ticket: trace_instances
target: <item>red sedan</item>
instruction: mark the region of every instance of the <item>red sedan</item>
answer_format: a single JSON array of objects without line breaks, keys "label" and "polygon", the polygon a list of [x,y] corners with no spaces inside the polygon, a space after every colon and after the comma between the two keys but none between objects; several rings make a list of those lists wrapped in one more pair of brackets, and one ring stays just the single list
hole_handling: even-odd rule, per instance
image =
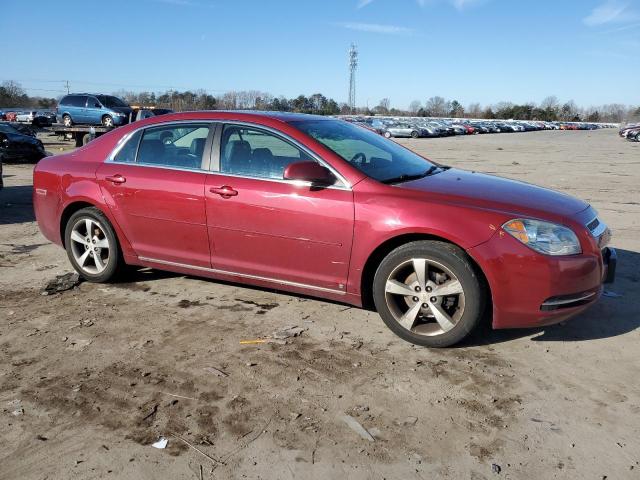
[{"label": "red sedan", "polygon": [[34,170],[34,205],[39,225],[45,237],[67,249],[70,262],[87,281],[108,282],[130,264],[313,295],[358,306],[375,307],[388,327],[403,339],[424,346],[447,346],[462,340],[480,323],[486,308],[491,310],[493,328],[540,326],[560,321],[583,311],[600,297],[603,282],[614,279],[616,252],[606,247],[611,234],[594,209],[581,200],[532,185],[440,165],[372,132],[349,123],[331,118],[285,113],[193,112],[154,117],[119,128],[73,152],[43,159]]}]

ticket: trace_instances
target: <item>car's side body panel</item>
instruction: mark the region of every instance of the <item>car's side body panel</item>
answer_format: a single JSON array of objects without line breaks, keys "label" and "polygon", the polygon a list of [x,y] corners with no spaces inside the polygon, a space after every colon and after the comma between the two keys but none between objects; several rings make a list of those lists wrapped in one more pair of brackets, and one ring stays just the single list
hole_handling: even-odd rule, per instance
[{"label": "car's side body panel", "polygon": [[[101,192],[106,204],[122,229],[127,232],[128,239],[137,255],[157,259],[209,267],[210,263],[209,239],[207,233],[205,206],[203,193],[206,173],[118,163],[107,162],[100,165],[96,173]],[[127,181],[120,184],[107,180],[120,175]]]},{"label": "car's side body panel", "polygon": [[[268,271],[270,276],[289,281],[313,285],[323,288],[345,291],[352,243],[354,214],[352,190],[344,188],[312,188],[287,182],[213,174],[208,176],[205,192],[212,253],[212,264],[214,268],[255,275],[263,275]],[[237,192],[237,196],[225,198],[209,190],[222,186],[230,186]]]}]

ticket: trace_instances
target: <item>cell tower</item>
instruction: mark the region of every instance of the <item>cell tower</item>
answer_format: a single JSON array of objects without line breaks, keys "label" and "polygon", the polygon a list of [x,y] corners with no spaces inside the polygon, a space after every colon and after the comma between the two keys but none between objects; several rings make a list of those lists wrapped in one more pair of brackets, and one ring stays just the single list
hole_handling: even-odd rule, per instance
[{"label": "cell tower", "polygon": [[354,43],[352,43],[349,52],[349,89],[348,104],[352,113],[355,113],[356,103],[356,84],[355,73],[357,68],[358,62],[358,54],[356,46]]}]

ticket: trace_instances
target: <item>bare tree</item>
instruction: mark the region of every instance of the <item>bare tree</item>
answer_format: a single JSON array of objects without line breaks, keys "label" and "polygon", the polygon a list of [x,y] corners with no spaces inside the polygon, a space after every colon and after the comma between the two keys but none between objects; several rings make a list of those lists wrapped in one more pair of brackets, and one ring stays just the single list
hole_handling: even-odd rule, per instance
[{"label": "bare tree", "polygon": [[409,105],[409,112],[415,115],[421,108],[422,106],[420,101],[418,100],[413,100]]},{"label": "bare tree", "polygon": [[450,109],[450,102],[446,101],[443,97],[435,96],[428,99],[425,104],[425,110],[429,116],[442,117],[448,116]]},{"label": "bare tree", "polygon": [[481,107],[480,103],[475,102],[475,103],[470,103],[466,110],[466,113],[469,117],[474,118],[481,118],[483,115],[482,107]]},{"label": "bare tree", "polygon": [[379,110],[379,113],[387,113],[390,109],[390,99],[386,97],[382,99],[381,99],[377,107],[375,108]]},{"label": "bare tree", "polygon": [[563,104],[560,111],[560,118],[565,121],[571,121],[575,119],[578,113],[578,108],[573,100],[570,100]]}]

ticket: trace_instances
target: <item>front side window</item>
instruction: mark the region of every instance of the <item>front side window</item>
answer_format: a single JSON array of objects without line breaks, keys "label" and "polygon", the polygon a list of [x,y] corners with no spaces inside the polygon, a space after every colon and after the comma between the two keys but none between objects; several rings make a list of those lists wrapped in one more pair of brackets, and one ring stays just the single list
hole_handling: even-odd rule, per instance
[{"label": "front side window", "polygon": [[102,106],[101,104],[96,97],[88,97],[87,103],[87,107],[90,108],[99,108]]},{"label": "front side window", "polygon": [[201,169],[205,144],[209,133],[209,124],[181,124],[155,127],[145,129],[138,148],[137,159],[138,163],[182,168]]},{"label": "front side window", "polygon": [[302,161],[314,161],[311,157],[303,151],[285,140],[268,132],[258,129],[243,126],[231,125],[225,125],[222,136],[220,158],[220,172],[259,178],[278,179],[282,180],[284,171],[289,164]]},{"label": "front side window", "polygon": [[437,168],[433,163],[390,140],[385,139],[376,133],[348,122],[337,120],[304,120],[288,122],[293,126],[325,146],[371,178],[387,183],[394,183],[436,173]]}]

